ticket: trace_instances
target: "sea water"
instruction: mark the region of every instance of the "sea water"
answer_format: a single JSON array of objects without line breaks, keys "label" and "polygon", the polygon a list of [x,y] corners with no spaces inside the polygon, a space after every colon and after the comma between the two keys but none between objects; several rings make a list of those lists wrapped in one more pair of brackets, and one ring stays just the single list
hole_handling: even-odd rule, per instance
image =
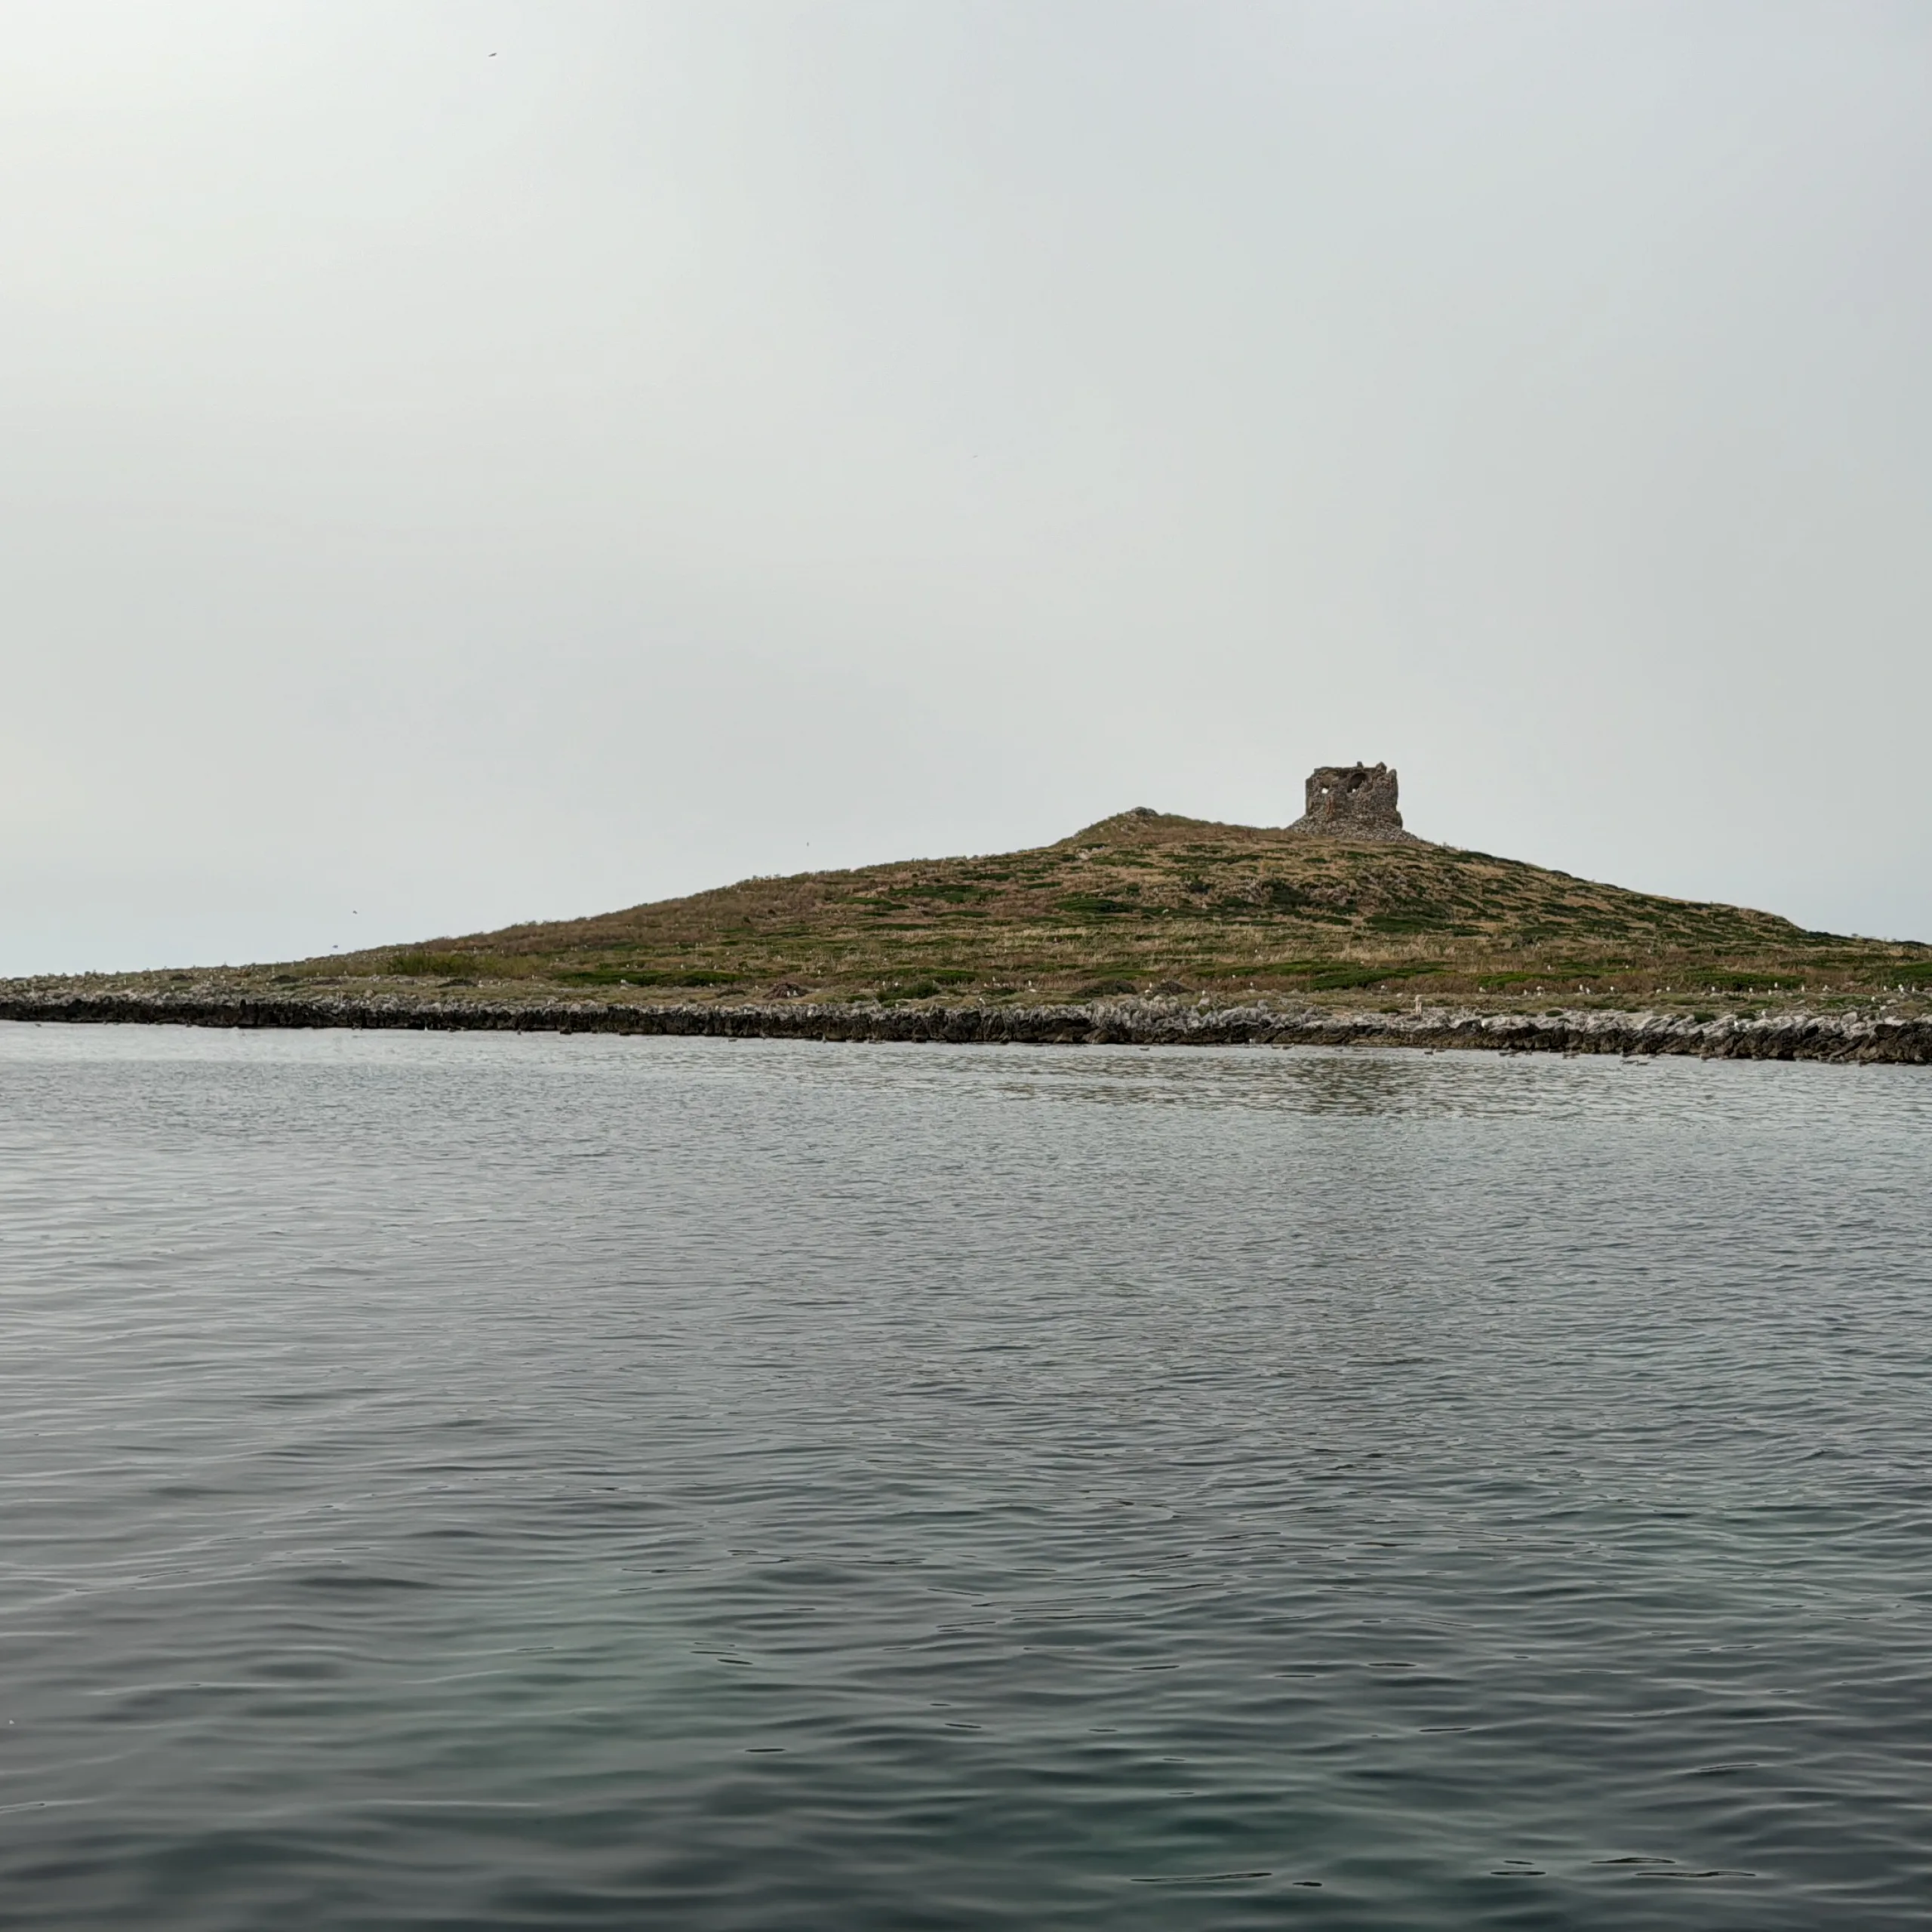
[{"label": "sea water", "polygon": [[1932,1080],[1927,1070],[1364,1052],[936,1047],[0,1026],[0,1921],[32,1928],[774,1927],[1905,1927],[1932,1921]]}]

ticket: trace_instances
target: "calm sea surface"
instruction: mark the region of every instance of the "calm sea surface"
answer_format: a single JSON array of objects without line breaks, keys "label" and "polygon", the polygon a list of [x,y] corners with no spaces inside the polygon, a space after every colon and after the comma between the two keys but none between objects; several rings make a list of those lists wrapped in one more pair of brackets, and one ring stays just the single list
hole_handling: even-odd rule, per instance
[{"label": "calm sea surface", "polygon": [[0,1923],[37,1928],[801,1927],[1881,1928],[1932,1923],[1932,1072],[1370,1053],[910,1048],[7,1026],[0,1044]]}]

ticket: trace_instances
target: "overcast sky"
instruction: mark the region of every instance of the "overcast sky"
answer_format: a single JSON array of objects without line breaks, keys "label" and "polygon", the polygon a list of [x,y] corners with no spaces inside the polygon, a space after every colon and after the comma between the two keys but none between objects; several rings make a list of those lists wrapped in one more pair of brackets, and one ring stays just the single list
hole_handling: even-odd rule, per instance
[{"label": "overcast sky", "polygon": [[761,873],[1044,842],[1131,804],[1266,824],[1294,818],[1313,764],[1387,759],[1421,834],[1654,891],[1742,900],[1831,928],[1932,939],[1932,8],[1907,4],[1286,4],[1226,0],[819,0],[804,5],[637,0],[0,0],[0,972],[278,958],[607,909]]}]

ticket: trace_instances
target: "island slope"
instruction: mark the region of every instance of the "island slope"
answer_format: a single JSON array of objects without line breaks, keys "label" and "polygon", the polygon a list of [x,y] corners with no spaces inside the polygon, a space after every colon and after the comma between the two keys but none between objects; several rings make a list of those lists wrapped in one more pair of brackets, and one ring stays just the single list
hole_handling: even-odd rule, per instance
[{"label": "island slope", "polygon": [[[1702,1040],[1712,1028],[1799,1020],[1906,1022],[1916,1038],[1932,1003],[1932,947],[1810,932],[1770,913],[1624,890],[1522,863],[1440,844],[1222,824],[1137,808],[1034,850],[763,878],[580,919],[525,924],[273,966],[14,982],[0,989],[0,1011],[16,1017],[219,1017],[245,1011],[265,1024],[347,1020],[392,1024],[577,1023],[705,1031],[986,1038],[1082,1037],[1076,1011],[1110,1037],[1263,1037],[1294,1014],[1331,1034],[1343,1018],[1417,1038],[1417,1013],[1495,1019],[1586,1016],[1605,1041],[1626,1037],[1612,1017],[1641,1013],[1678,1040]],[[1063,1016],[1032,1026],[1024,1011]],[[1229,1032],[1235,1011],[1258,1017]]]}]

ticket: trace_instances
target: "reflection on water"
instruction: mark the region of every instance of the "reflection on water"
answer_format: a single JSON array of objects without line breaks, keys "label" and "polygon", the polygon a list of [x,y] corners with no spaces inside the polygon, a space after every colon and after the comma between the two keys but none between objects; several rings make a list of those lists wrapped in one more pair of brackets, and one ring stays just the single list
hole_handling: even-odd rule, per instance
[{"label": "reflection on water", "polygon": [[1362,1053],[918,1048],[0,1027],[0,1260],[5,1299],[0,1921],[39,1927],[773,1926],[1886,1927],[1923,1920],[1928,1595],[1927,1078],[1921,1071]]}]

